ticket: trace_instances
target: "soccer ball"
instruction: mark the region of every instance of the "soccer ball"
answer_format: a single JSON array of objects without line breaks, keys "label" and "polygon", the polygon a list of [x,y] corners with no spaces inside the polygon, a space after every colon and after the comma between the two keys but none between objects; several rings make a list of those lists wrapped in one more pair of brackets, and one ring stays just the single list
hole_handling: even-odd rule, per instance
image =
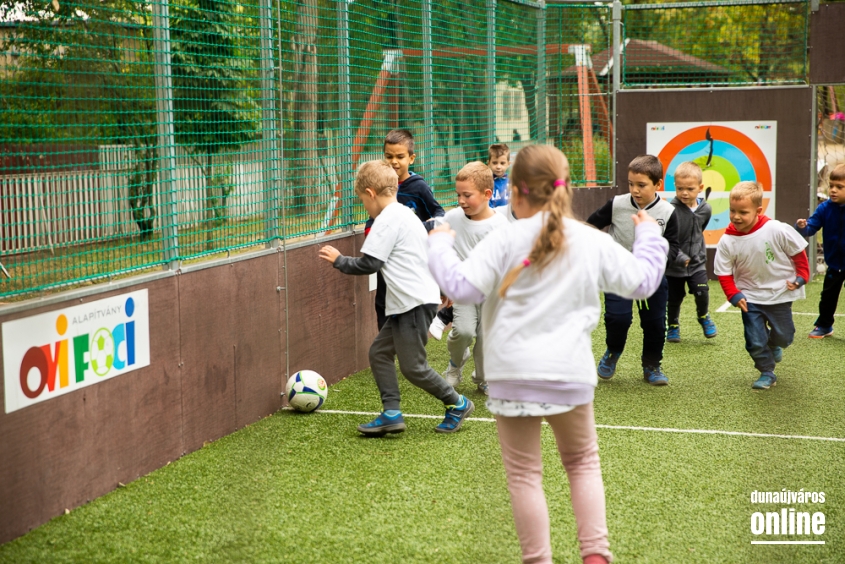
[{"label": "soccer ball", "polygon": [[302,370],[292,375],[287,382],[286,386],[285,395],[290,406],[298,411],[305,412],[311,412],[322,406],[326,399],[328,391],[326,381],[316,372],[309,370]]}]

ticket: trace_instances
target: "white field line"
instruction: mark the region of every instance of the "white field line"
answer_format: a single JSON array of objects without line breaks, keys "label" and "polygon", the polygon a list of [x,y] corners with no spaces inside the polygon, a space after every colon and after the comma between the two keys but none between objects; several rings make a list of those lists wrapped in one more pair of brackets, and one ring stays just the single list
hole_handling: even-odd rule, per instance
[{"label": "white field line", "polygon": [[826,541],[751,541],[751,545],[824,545]]},{"label": "white field line", "polygon": [[[596,428],[603,429],[674,433],[718,435],[767,438],[810,440],[834,442],[845,442],[845,438],[795,435],[769,434],[718,430],[696,429],[658,428],[653,427],[623,426],[596,424]],[[318,409],[315,413],[348,415],[377,416],[378,412],[331,410]],[[442,419],[441,415],[412,414],[402,413],[403,418]],[[495,422],[495,418],[470,417],[466,421],[489,422]],[[287,406],[285,410],[291,410]]]},{"label": "white field line", "polygon": [[[741,313],[741,310],[739,308],[729,309],[733,306],[727,301],[717,309],[716,312],[721,313]],[[812,316],[816,317],[819,315],[817,313],[803,312],[792,312],[793,315],[797,315]],[[845,317],[845,314],[834,314],[835,317]]]}]

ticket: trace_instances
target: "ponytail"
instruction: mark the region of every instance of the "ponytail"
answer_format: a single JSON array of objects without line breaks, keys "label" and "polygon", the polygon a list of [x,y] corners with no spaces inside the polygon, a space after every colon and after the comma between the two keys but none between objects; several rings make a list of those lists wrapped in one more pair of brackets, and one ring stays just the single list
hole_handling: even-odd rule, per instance
[{"label": "ponytail", "polygon": [[547,145],[534,145],[523,148],[517,155],[511,175],[511,180],[520,192],[520,196],[527,198],[530,204],[540,206],[546,218],[528,257],[506,274],[499,289],[499,297],[505,298],[508,289],[524,269],[532,267],[542,271],[557,254],[565,252],[566,242],[563,228],[564,218],[571,217],[571,189],[568,183],[568,163],[564,154],[555,148]]}]

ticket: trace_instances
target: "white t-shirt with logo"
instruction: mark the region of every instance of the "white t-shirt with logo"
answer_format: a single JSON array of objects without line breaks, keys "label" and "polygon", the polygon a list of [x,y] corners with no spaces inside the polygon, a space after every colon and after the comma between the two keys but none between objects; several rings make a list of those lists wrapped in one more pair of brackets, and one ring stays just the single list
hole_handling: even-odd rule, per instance
[{"label": "white t-shirt with logo", "polygon": [[502,214],[494,212],[489,218],[482,220],[472,220],[467,217],[461,208],[456,208],[446,213],[444,220],[456,232],[454,248],[459,258],[464,261],[471,251],[488,233],[497,228],[508,224],[507,218]]},{"label": "white t-shirt with logo", "polygon": [[799,253],[807,247],[807,242],[790,226],[779,221],[770,219],[754,232],[742,236],[730,235],[722,235],[718,244],[714,262],[714,271],[717,276],[733,275],[738,290],[744,294],[748,302],[764,305],[791,302],[805,297],[805,290],[803,286],[795,290],[788,290],[786,281],[794,281],[796,277],[795,267],[791,257]]},{"label": "white t-shirt with logo", "polygon": [[411,209],[396,202],[386,206],[375,219],[362,247],[361,252],[384,262],[381,271],[386,286],[385,307],[385,315],[394,315],[406,312],[422,304],[440,304],[440,290],[429,271],[428,264],[427,231]]}]

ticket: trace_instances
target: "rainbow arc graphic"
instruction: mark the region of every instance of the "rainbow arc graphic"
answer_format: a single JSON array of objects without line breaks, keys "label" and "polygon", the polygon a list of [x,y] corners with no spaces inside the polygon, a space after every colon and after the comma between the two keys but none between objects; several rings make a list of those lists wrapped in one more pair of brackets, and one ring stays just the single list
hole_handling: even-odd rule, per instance
[{"label": "rainbow arc graphic", "polygon": [[702,167],[704,187],[710,189],[708,201],[712,208],[713,214],[705,234],[705,240],[708,245],[715,245],[729,224],[729,203],[728,194],[733,186],[742,181],[757,181],[762,185],[764,192],[764,214],[772,203],[773,175],[767,158],[759,146],[750,137],[735,129],[719,125],[702,125],[687,129],[669,141],[657,155],[665,170],[664,191],[675,193],[674,173],[680,163],[694,161]]}]

